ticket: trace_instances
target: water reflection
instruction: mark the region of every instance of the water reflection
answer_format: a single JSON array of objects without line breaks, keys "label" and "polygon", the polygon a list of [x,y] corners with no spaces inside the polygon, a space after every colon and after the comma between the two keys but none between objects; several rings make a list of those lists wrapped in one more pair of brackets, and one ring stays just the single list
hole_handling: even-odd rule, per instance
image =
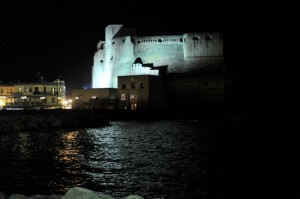
[{"label": "water reflection", "polygon": [[206,189],[205,181],[207,166],[207,143],[203,142],[206,133],[204,127],[201,131],[198,125],[184,125],[186,121],[178,120],[166,120],[164,121],[126,121],[112,122],[109,126],[101,128],[89,128],[72,131],[38,132],[26,132],[15,134],[0,135],[0,190],[7,193],[15,193],[17,189],[19,193],[30,194],[41,194],[64,193],[69,187],[81,186],[106,193],[119,198],[131,194],[138,194],[147,197],[182,198],[204,193]]}]

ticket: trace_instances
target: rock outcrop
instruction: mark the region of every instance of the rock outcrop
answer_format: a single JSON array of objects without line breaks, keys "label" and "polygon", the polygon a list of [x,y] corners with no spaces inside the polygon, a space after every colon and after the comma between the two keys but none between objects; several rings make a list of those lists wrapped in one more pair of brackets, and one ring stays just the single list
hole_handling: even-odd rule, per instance
[{"label": "rock outcrop", "polygon": [[[64,194],[66,195],[56,195],[54,194],[49,196],[43,195],[39,195],[27,196],[20,194],[13,194],[9,196],[4,196],[6,195],[1,192],[0,193],[0,199],[118,199],[106,194],[105,194],[101,192],[97,192],[90,190],[86,188],[80,187],[72,187]],[[144,198],[138,195],[130,195],[126,197],[121,198],[124,199],[144,199]]]}]

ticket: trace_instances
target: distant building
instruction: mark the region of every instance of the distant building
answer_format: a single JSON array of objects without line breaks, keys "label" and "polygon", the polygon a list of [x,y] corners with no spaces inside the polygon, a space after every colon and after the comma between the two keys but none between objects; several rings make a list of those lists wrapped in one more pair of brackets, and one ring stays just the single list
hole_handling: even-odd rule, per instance
[{"label": "distant building", "polygon": [[0,84],[0,110],[7,104],[11,104],[13,103],[12,92],[13,94],[14,86],[12,84]]},{"label": "distant building", "polygon": [[[65,82],[61,80],[57,79],[56,81],[52,82],[44,82],[44,81],[32,83],[20,83],[14,84],[7,86],[0,85],[0,98],[5,98],[4,106],[1,108],[10,109],[14,109],[18,108],[25,109],[61,108],[64,108],[65,94],[66,93]],[[1,94],[2,89],[3,93]]]},{"label": "distant building", "polygon": [[165,109],[165,98],[164,83],[164,79],[162,76],[144,75],[133,75],[131,76],[118,76],[118,91],[119,107],[120,109],[141,110],[146,110],[151,109],[149,110]]},{"label": "distant building", "polygon": [[72,102],[73,100],[72,108],[75,109],[90,109],[94,108],[99,109],[114,109],[118,107],[116,107],[117,99],[117,89],[113,88],[105,88],[99,89],[73,89],[72,92]]},{"label": "distant building", "polygon": [[135,28],[124,27],[123,25],[108,25],[105,29],[105,41],[99,41],[97,47],[97,51],[94,56],[94,61],[92,69],[92,88],[117,88],[117,84],[118,76],[145,75],[159,75],[159,68],[164,65],[166,73],[184,73],[203,68],[225,67],[225,63],[223,55],[223,41],[222,36],[219,32],[189,33],[181,35],[167,35],[145,36],[137,36]]}]

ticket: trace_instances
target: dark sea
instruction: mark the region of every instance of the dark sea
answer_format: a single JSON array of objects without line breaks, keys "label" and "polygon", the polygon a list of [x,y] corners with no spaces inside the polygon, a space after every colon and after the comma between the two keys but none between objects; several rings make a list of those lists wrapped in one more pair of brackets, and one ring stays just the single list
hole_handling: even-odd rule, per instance
[{"label": "dark sea", "polygon": [[99,128],[82,128],[74,130],[59,130],[35,132],[25,132],[0,134],[0,191],[8,195],[16,193],[27,195],[43,194],[41,195],[64,194],[69,188],[77,186],[104,193],[117,198],[134,194],[147,198],[208,198],[208,164],[209,154],[207,137],[210,131],[199,121],[184,119],[163,119],[161,120],[147,120],[113,121],[107,126]]}]

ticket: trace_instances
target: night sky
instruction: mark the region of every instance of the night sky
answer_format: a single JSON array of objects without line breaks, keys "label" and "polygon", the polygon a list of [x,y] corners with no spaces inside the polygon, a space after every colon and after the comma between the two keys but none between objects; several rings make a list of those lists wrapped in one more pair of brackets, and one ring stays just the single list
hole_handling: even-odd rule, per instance
[{"label": "night sky", "polygon": [[[18,2],[8,1],[0,1],[0,11],[1,39],[0,43],[1,51],[1,68],[0,79],[3,83],[10,82],[34,82],[37,71],[41,73],[45,80],[53,81],[59,78],[65,80],[68,93],[74,88],[91,87],[91,72],[94,54],[99,40],[104,40],[105,27],[110,24],[124,24],[125,26],[136,27],[138,35],[173,34],[183,34],[187,32],[195,32],[218,31],[222,32],[224,37],[224,52],[230,71],[241,79],[245,78],[244,74],[257,69],[258,58],[262,61],[262,57],[269,56],[265,62],[268,63],[282,53],[289,54],[286,49],[293,45],[288,37],[293,36],[285,33],[287,29],[291,34],[292,30],[287,27],[295,21],[294,13],[287,10],[281,5],[264,3],[256,4],[222,4],[206,1],[202,2],[192,1],[177,2],[151,1],[147,2],[115,1],[93,3],[86,1],[59,1],[55,3],[51,1],[43,1],[35,2],[23,1]],[[273,50],[280,47],[278,51]],[[283,15],[279,13],[288,13]],[[244,80],[248,82],[249,78]]]}]

